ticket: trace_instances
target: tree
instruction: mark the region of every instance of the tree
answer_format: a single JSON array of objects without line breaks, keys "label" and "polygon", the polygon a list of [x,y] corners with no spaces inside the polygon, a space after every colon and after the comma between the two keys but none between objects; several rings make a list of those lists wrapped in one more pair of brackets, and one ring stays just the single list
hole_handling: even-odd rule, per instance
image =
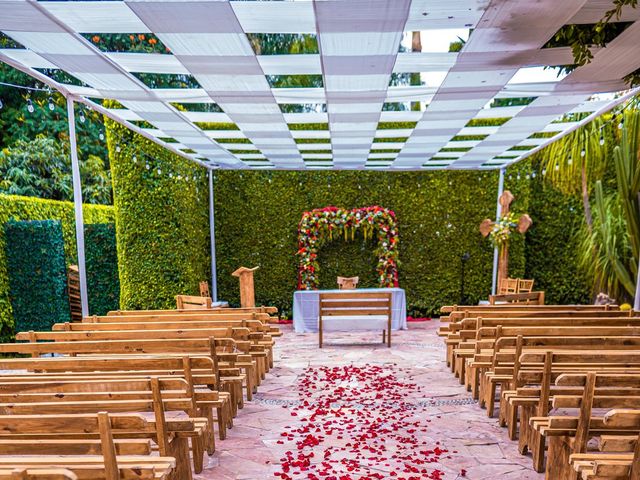
[{"label": "tree", "polygon": [[590,188],[596,180],[601,179],[605,171],[610,151],[607,145],[600,145],[601,139],[606,138],[613,139],[613,133],[610,125],[605,117],[598,117],[593,121],[550,145],[545,150],[546,155],[542,163],[547,179],[565,194],[581,194],[587,228],[591,230],[593,222],[590,201]]},{"label": "tree", "polygon": [[[71,201],[73,197],[72,178],[69,152],[63,148],[59,142],[54,139],[39,135],[32,141],[19,140],[12,146],[6,148],[0,152],[0,193],[31,196],[56,200],[64,200]],[[101,158],[90,154],[88,159],[80,162],[81,177],[83,186],[83,202],[88,203],[110,203],[111,191],[111,185],[107,170]]]}]

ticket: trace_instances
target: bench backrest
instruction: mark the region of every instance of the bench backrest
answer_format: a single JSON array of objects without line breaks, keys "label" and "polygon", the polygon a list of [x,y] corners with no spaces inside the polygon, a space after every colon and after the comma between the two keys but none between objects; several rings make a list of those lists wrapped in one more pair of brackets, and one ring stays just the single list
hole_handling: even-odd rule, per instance
[{"label": "bench backrest", "polygon": [[267,323],[271,318],[270,314],[262,313],[245,312],[235,313],[228,313],[224,311],[194,310],[188,310],[175,313],[158,314],[154,313],[105,316],[89,316],[83,318],[83,323],[120,323],[124,321],[145,322],[163,322],[170,321],[186,323],[192,321],[236,320],[259,320]]},{"label": "bench backrest", "polygon": [[380,315],[391,316],[392,308],[391,293],[379,292],[343,292],[339,293],[321,293],[319,296],[319,317],[344,316],[376,316]]},{"label": "bench backrest", "polygon": [[[147,315],[151,314],[156,315],[173,315],[183,313],[194,313],[193,310],[185,309],[169,309],[167,310],[116,310],[107,312],[107,316],[136,315]],[[211,313],[227,313],[231,314],[246,313],[259,313],[276,314],[278,311],[277,307],[260,306],[258,307],[239,307],[235,308],[227,307],[213,307],[210,309]]]},{"label": "bench backrest", "polygon": [[183,309],[187,310],[198,309],[207,309],[211,308],[212,303],[212,299],[208,296],[176,295],[176,303],[177,309]]},{"label": "bench backrest", "polygon": [[260,332],[269,333],[272,329],[259,320],[222,320],[183,322],[164,321],[150,322],[144,322],[128,321],[127,317],[123,317],[121,323],[75,323],[69,322],[53,324],[52,331],[77,331],[142,330],[182,330],[187,329],[191,330],[229,327],[246,328],[253,332]]}]

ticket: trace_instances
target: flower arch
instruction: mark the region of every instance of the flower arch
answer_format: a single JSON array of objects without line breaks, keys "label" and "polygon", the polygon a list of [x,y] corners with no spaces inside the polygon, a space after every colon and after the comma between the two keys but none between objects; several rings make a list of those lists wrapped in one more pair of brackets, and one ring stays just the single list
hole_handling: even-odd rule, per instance
[{"label": "flower arch", "polygon": [[356,229],[361,228],[365,238],[377,237],[378,243],[374,251],[379,259],[376,269],[380,287],[398,287],[398,232],[395,213],[391,210],[377,206],[373,206],[349,210],[331,206],[320,209],[304,212],[298,228],[298,243],[299,249],[297,254],[300,258],[298,273],[298,290],[305,290],[318,289],[319,283],[317,272],[319,268],[317,257],[318,251],[327,237],[332,240],[334,234],[344,236],[345,240],[350,236],[354,238]]}]

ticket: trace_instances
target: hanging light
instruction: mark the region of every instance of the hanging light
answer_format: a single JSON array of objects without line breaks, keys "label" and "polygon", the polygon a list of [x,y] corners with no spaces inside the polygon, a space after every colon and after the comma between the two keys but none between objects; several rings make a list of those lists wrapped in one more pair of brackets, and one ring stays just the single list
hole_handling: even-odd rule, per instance
[{"label": "hanging light", "polygon": [[148,171],[150,169],[150,165],[147,163],[146,162],[145,167]]},{"label": "hanging light", "polygon": [[[573,161],[572,159],[572,155],[570,154],[567,161],[568,165],[572,165]],[[556,170],[560,169],[559,168],[558,164],[557,166],[556,164]]]},{"label": "hanging light", "polygon": [[160,175],[161,175],[162,172],[160,168],[157,169],[157,174]]},{"label": "hanging light", "polygon": [[132,158],[133,162],[136,163],[137,163],[137,156],[134,154]]},{"label": "hanging light", "polygon": [[520,172],[519,174],[518,172],[517,179],[518,180],[522,179],[521,178]]},{"label": "hanging light", "polygon": [[559,164],[555,164],[555,167],[554,167],[556,171],[558,171],[560,167]]},{"label": "hanging light", "polygon": [[55,105],[53,101],[52,97],[49,97],[48,100],[48,107],[50,111],[53,111],[55,109]]},{"label": "hanging light", "polygon": [[103,141],[105,137],[104,138],[104,133],[100,132],[99,137],[100,140]]},{"label": "hanging light", "polygon": [[543,175],[546,175],[546,169],[543,169],[542,172]]},{"label": "hanging light", "polygon": [[81,123],[85,123],[86,118],[83,111],[81,110],[79,115],[79,119]]},{"label": "hanging light", "polygon": [[602,133],[601,134],[599,141],[600,146],[603,146],[605,142],[605,139]]},{"label": "hanging light", "polygon": [[624,118],[622,118],[619,123],[618,125],[618,129],[622,129],[624,125]]},{"label": "hanging light", "polygon": [[121,150],[121,148],[119,144],[117,144],[116,147],[116,149],[115,149],[118,154]]},{"label": "hanging light", "polygon": [[532,172],[531,176],[532,178],[536,178],[536,174],[537,176],[536,172]]},{"label": "hanging light", "polygon": [[32,99],[27,99],[27,109],[29,113],[33,113],[35,109],[33,104],[31,100]]},{"label": "hanging light", "polygon": [[581,151],[581,157],[585,157],[586,153],[586,151],[584,147],[583,147]]}]

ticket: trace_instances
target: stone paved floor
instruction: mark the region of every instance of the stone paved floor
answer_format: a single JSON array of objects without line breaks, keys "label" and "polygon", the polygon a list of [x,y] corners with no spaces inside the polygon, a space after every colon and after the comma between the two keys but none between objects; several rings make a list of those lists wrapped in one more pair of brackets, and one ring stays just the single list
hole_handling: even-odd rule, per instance
[{"label": "stone paved floor", "polygon": [[[395,364],[406,373],[411,380],[422,387],[420,394],[426,402],[421,404],[421,415],[430,419],[427,436],[423,440],[440,443],[440,447],[456,453],[441,457],[437,464],[429,464],[429,470],[436,468],[444,472],[443,479],[453,480],[460,477],[460,472],[464,469],[468,479],[532,480],[545,478],[531,469],[531,459],[518,454],[515,443],[507,438],[505,429],[498,427],[495,419],[487,419],[486,412],[470,401],[469,395],[451,374],[443,360],[444,351],[441,339],[435,333],[438,321],[421,323],[411,323],[408,331],[394,332],[394,344],[390,350],[377,343],[380,336],[367,333],[329,334],[325,348],[318,350],[316,334],[295,334],[289,326],[283,326],[284,336],[279,339],[275,354],[275,366],[261,386],[258,395],[240,411],[226,441],[217,443],[217,452],[209,458],[204,473],[196,476],[196,480],[213,479],[251,479],[255,480],[280,478],[273,473],[281,471],[280,460],[293,445],[280,442],[282,432],[303,424],[305,415],[291,416],[293,406],[298,400],[297,381],[307,368],[320,366],[369,365]],[[292,478],[307,478],[306,472]],[[364,476],[353,475],[345,478],[368,478]],[[407,478],[400,473],[397,478]]]}]

